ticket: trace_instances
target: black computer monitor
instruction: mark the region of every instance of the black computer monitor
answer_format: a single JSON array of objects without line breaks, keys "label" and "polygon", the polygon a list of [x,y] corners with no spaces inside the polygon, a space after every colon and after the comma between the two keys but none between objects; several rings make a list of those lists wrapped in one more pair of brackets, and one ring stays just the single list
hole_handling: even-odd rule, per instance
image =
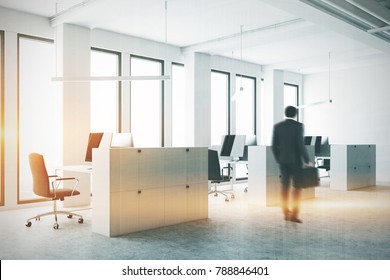
[{"label": "black computer monitor", "polygon": [[329,138],[327,137],[322,136],[321,143],[320,141],[319,150],[317,154],[316,152],[316,156],[321,157],[330,157],[330,149]]},{"label": "black computer monitor", "polygon": [[330,157],[330,148],[329,141],[328,137],[322,136],[305,136],[304,139],[305,145],[314,146],[314,150],[316,158],[317,157]]},{"label": "black computer monitor", "polygon": [[101,140],[103,136],[103,133],[90,133],[89,136],[88,144],[86,153],[85,160],[87,162],[92,162],[92,149],[94,148],[98,148],[100,144]]},{"label": "black computer monitor", "polygon": [[244,151],[243,156],[239,157],[239,160],[242,161],[248,161],[248,146],[256,146],[257,144],[257,139],[256,135],[247,135],[245,141]]},{"label": "black computer monitor", "polygon": [[222,144],[220,154],[220,156],[225,157],[230,157],[230,155],[234,141],[235,137],[235,135],[224,135],[222,140]]},{"label": "black computer monitor", "polygon": [[246,136],[244,135],[226,135],[223,137],[220,155],[222,157],[229,157],[238,158],[243,156],[244,152],[245,142]]}]

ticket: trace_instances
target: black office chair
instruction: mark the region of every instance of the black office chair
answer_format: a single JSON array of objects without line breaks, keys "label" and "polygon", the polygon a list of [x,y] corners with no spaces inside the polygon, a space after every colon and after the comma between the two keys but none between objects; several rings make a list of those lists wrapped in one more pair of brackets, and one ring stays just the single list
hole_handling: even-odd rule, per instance
[{"label": "black office chair", "polygon": [[325,169],[325,171],[329,174],[325,177],[329,177],[330,165],[330,159],[328,158],[321,158],[317,159],[317,168],[321,169]]},{"label": "black office chair", "polygon": [[[225,201],[229,201],[229,196],[230,194],[230,198],[235,199],[234,195],[231,190],[219,190],[217,189],[217,185],[223,182],[230,182],[231,178],[229,174],[229,167],[225,167],[221,169],[219,160],[218,151],[208,149],[208,179],[214,186],[214,190],[210,190],[208,194],[214,194],[214,196],[218,196],[218,194],[221,194],[225,196]],[[227,174],[225,176],[224,171],[227,170]]]}]

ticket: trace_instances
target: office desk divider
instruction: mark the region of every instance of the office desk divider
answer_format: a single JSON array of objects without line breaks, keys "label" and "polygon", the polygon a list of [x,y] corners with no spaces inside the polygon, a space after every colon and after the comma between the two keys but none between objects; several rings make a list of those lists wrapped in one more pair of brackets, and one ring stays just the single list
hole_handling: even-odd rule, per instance
[{"label": "office desk divider", "polygon": [[109,237],[122,235],[134,232],[208,218],[208,149],[197,147],[185,148],[101,148],[93,150],[93,186],[92,231]]}]

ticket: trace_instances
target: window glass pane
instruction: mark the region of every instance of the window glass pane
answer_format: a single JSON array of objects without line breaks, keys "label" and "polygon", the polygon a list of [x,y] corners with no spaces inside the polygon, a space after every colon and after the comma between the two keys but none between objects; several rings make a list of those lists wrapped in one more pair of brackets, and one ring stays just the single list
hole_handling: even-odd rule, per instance
[{"label": "window glass pane", "polygon": [[221,145],[222,136],[228,134],[228,104],[227,104],[229,89],[229,75],[225,73],[215,72],[212,71],[211,74],[211,145]]},{"label": "window glass pane", "polygon": [[[236,124],[236,135],[255,135],[255,82],[255,78],[252,78],[240,76],[236,76],[236,93],[237,95],[235,99],[236,111]],[[242,178],[247,178],[247,164],[235,164],[236,170],[235,169],[237,179]]]},{"label": "window glass pane", "polygon": [[3,79],[4,75],[4,58],[4,40],[3,31],[0,31],[0,125],[0,179],[0,206],[4,206],[4,150],[4,139],[3,135],[4,125],[4,89],[3,87],[4,83]]},{"label": "window glass pane", "polygon": [[[118,132],[118,86],[119,82],[115,81],[93,81],[91,84],[91,132]],[[119,55],[103,51],[91,50],[91,76],[117,76],[119,72]]]},{"label": "window glass pane", "polygon": [[[162,147],[162,81],[156,80],[146,80],[144,81],[131,81],[131,131],[133,135],[134,146],[143,147]],[[157,61],[136,57],[131,57],[131,76],[157,76],[162,75],[162,63]]]},{"label": "window glass pane", "polygon": [[172,81],[172,146],[179,147],[186,146],[186,102],[185,77],[185,69],[183,65],[172,64],[172,73],[171,77]]},{"label": "window glass pane", "polygon": [[237,96],[235,104],[236,104],[236,135],[254,135],[254,122],[255,118],[254,109],[255,83],[255,79],[246,77],[237,76],[236,89]]},{"label": "window glass pane", "polygon": [[28,159],[29,154],[35,152],[43,155],[49,174],[52,167],[62,165],[63,128],[62,123],[62,97],[58,91],[58,84],[51,82],[51,78],[55,76],[55,49],[53,43],[41,40],[23,37],[19,37],[19,143],[19,200],[26,200],[37,197],[33,194],[31,174]]},{"label": "window glass pane", "polygon": [[294,85],[285,84],[284,87],[284,108],[288,106],[298,106],[298,86]]}]

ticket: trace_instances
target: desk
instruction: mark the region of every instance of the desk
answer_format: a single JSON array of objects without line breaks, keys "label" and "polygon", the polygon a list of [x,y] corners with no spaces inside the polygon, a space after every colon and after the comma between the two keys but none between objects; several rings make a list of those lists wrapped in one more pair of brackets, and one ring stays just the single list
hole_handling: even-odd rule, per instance
[{"label": "desk", "polygon": [[374,186],[376,183],[376,145],[335,145],[331,144],[331,155],[332,159],[331,163],[330,186],[331,189],[342,190],[346,190],[346,191],[369,186]]},{"label": "desk", "polygon": [[[56,167],[54,172],[57,174],[60,172],[65,172],[66,175],[62,175],[62,177],[75,177],[80,181],[76,190],[80,191],[80,195],[72,197],[66,197],[62,204],[66,208],[70,207],[89,206],[91,202],[91,197],[92,189],[91,191],[92,181],[92,165],[84,164],[86,165],[71,165]],[[78,174],[72,174],[76,172]]]},{"label": "desk", "polygon": [[208,214],[208,148],[191,148],[99,148],[93,150],[93,175],[94,205],[99,207],[92,207],[92,231],[109,237],[122,235],[133,232],[207,218]]},{"label": "desk", "polygon": [[[248,178],[249,198],[251,204],[262,206],[276,206],[280,205],[280,193],[281,191],[279,174],[280,176],[279,166],[274,158],[271,146],[249,146],[249,162],[248,166],[249,168],[248,172],[249,176]],[[315,198],[315,188],[302,189],[302,199]],[[313,163],[314,160],[314,147],[307,147],[309,157]]]}]

